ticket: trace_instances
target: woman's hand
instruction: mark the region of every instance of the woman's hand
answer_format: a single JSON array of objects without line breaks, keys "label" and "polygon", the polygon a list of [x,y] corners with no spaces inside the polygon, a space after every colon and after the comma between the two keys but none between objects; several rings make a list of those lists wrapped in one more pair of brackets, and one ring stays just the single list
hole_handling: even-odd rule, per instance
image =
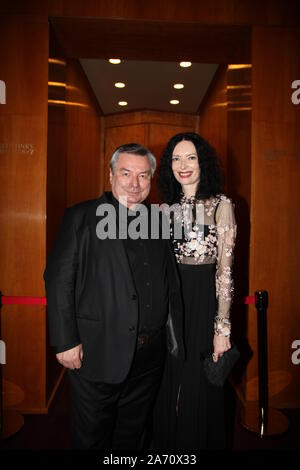
[{"label": "woman's hand", "polygon": [[214,338],[214,349],[213,358],[214,362],[217,362],[219,357],[222,357],[224,352],[229,351],[227,350],[231,349],[230,337],[226,337],[221,335],[216,335],[215,333]]}]

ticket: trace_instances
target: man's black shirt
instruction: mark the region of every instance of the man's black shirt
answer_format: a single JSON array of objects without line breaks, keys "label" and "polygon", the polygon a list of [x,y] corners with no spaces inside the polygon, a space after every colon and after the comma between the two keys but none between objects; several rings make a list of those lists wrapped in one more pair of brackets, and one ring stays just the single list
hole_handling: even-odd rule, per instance
[{"label": "man's black shirt", "polygon": [[150,205],[146,203],[142,204],[146,211],[142,216],[138,210],[134,213],[129,209],[122,207],[121,215],[119,212],[119,201],[112,196],[112,203],[117,211],[117,218],[127,215],[127,229],[129,229],[131,222],[138,218],[144,226],[137,229],[144,234],[147,228],[148,235],[147,239],[139,238],[133,239],[127,231],[127,237],[123,240],[133,277],[138,297],[139,305],[139,333],[159,330],[165,323],[167,315],[168,307],[167,258],[167,241],[151,238],[151,223]]}]

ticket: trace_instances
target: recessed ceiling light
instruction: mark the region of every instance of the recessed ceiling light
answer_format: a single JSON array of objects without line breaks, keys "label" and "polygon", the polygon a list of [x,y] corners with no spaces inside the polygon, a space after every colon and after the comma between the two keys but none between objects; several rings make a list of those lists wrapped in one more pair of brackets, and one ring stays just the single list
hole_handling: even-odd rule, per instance
[{"label": "recessed ceiling light", "polygon": [[125,83],[120,82],[116,82],[114,85],[115,87],[120,88],[124,88],[125,87]]},{"label": "recessed ceiling light", "polygon": [[172,86],[176,89],[183,89],[184,88],[184,84],[178,83],[177,83]]},{"label": "recessed ceiling light", "polygon": [[251,85],[227,85],[226,88],[231,90],[238,89],[251,89]]},{"label": "recessed ceiling light", "polygon": [[48,86],[51,86],[62,87],[66,88],[66,83],[60,82],[48,81]]},{"label": "recessed ceiling light", "polygon": [[65,66],[66,65],[66,61],[64,60],[56,59],[52,58],[48,58],[48,62],[51,63],[52,63]]},{"label": "recessed ceiling light", "polygon": [[241,69],[252,68],[252,64],[230,64],[228,67],[229,70]]},{"label": "recessed ceiling light", "polygon": [[128,103],[125,101],[119,101],[118,104],[120,106],[127,106]]},{"label": "recessed ceiling light", "polygon": [[179,104],[179,100],[173,99],[174,100],[170,100],[170,104],[175,105]]},{"label": "recessed ceiling light", "polygon": [[112,64],[120,64],[121,60],[119,59],[109,59],[109,62]]},{"label": "recessed ceiling light", "polygon": [[187,62],[183,61],[181,63],[180,61],[180,66],[184,68],[190,67],[192,64],[191,62],[185,61]]}]

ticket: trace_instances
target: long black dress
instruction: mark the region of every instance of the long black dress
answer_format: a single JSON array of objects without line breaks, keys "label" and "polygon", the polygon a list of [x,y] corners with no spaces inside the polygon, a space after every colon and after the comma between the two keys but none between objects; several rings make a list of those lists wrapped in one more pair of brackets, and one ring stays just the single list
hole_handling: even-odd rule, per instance
[{"label": "long black dress", "polygon": [[[206,378],[201,357],[213,352],[213,342],[214,334],[230,335],[230,325],[229,312],[233,288],[232,283],[231,269],[236,228],[232,203],[226,196],[221,195],[204,201],[182,198],[181,205],[183,218],[186,229],[183,239],[173,239],[174,250],[178,262],[184,307],[184,335],[186,351],[186,357],[175,358],[168,355],[162,383],[155,408],[153,441],[155,449],[221,449],[225,447],[224,404],[223,389],[210,384]],[[200,215],[195,218],[195,207]]]}]

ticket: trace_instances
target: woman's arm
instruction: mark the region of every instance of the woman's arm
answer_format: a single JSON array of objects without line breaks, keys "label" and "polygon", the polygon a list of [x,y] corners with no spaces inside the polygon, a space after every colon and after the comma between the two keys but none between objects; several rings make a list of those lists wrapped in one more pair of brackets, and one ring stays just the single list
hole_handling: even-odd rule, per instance
[{"label": "woman's arm", "polygon": [[234,213],[234,207],[230,199],[223,197],[220,202],[216,215],[217,231],[217,240],[218,250],[216,276],[216,293],[218,301],[218,310],[216,313],[214,329],[215,333],[214,343],[215,347],[215,353],[221,356],[224,352],[230,348],[230,336],[231,330],[230,311],[233,293],[233,279],[232,275],[233,257],[236,235],[236,223]]}]

